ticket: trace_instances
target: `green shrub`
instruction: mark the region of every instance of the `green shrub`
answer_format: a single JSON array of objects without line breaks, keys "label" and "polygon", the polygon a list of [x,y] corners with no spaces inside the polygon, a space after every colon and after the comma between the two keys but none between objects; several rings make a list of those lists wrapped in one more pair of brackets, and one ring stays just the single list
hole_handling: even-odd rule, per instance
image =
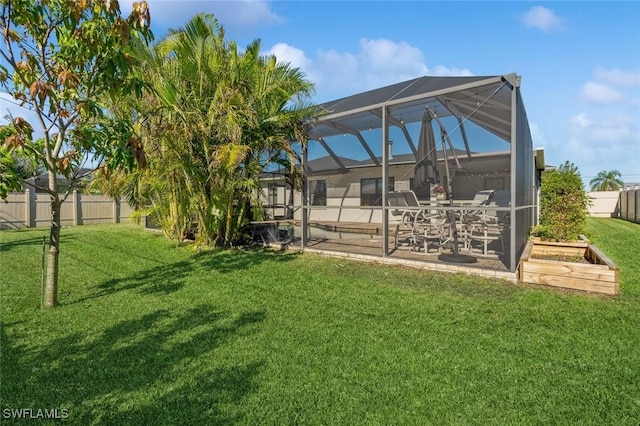
[{"label": "green shrub", "polygon": [[540,200],[541,209],[540,224],[537,230],[540,237],[545,240],[558,241],[569,241],[578,239],[580,234],[585,233],[586,225],[587,207],[590,201],[584,189],[580,175],[575,165],[567,161],[562,166],[546,175],[542,182]]}]

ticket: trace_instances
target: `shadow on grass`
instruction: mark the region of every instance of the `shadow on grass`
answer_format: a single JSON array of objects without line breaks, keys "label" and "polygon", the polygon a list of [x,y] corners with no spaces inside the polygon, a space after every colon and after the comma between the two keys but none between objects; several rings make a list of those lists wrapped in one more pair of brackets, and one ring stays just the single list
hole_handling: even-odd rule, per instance
[{"label": "shadow on grass", "polygon": [[130,258],[135,258],[141,261],[157,263],[162,263],[158,259],[143,255],[139,252],[128,250],[129,246],[124,244],[119,246],[115,245],[108,244],[101,240],[100,243],[90,240],[79,240],[79,242],[85,245],[94,247],[93,251],[110,251],[115,253],[119,256],[125,255]]},{"label": "shadow on grass", "polygon": [[86,300],[98,298],[124,291],[136,291],[140,294],[147,295],[159,294],[164,295],[180,290],[188,281],[193,274],[200,274],[209,272],[230,273],[254,267],[265,262],[287,262],[295,259],[299,255],[295,253],[276,252],[261,249],[251,250],[210,250],[193,254],[188,260],[164,264],[150,268],[128,275],[106,281],[95,286],[92,294],[63,304],[79,303]]},{"label": "shadow on grass", "polygon": [[242,417],[241,403],[244,397],[256,390],[258,385],[254,380],[265,362],[257,360],[242,362],[218,355],[219,351],[239,337],[251,335],[267,316],[264,311],[246,312],[234,317],[209,305],[201,305],[179,314],[161,310],[133,319],[117,322],[96,336],[77,332],[50,341],[46,346],[38,347],[8,340],[6,326],[2,327],[2,372],[3,384],[1,391],[2,408],[69,408],[69,421],[76,424],[226,424],[240,421]]},{"label": "shadow on grass", "polygon": [[250,248],[252,249],[215,250],[199,252],[193,258],[199,267],[216,271],[220,273],[228,273],[250,268],[266,262],[275,262],[279,263],[292,261],[301,254],[294,252],[276,251],[268,249],[258,248]]},{"label": "shadow on grass", "polygon": [[188,276],[192,271],[193,266],[192,262],[186,261],[171,263],[143,270],[139,272],[119,278],[114,278],[99,284],[94,287],[94,291],[89,295],[63,304],[72,304],[113,294],[124,291],[136,290],[140,294],[146,295],[155,294],[161,294],[165,295],[170,294],[182,288]]},{"label": "shadow on grass", "polygon": [[[9,251],[15,249],[24,247],[31,246],[34,251],[41,254],[42,248],[43,236],[46,237],[45,242],[45,247],[47,251],[48,249],[49,238],[48,231],[46,235],[41,235],[34,238],[22,239],[14,241],[6,241],[0,238],[0,253]],[[65,241],[75,239],[75,237],[64,236]]]}]

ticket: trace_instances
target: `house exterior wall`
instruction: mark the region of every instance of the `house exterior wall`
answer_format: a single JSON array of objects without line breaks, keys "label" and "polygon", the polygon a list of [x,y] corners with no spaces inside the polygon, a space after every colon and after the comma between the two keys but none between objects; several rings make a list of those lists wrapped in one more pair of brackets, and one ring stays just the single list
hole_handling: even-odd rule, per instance
[{"label": "house exterior wall", "polygon": [[[308,176],[309,188],[313,181],[322,180],[326,182],[327,207],[309,206],[309,221],[332,221],[382,223],[382,212],[380,208],[360,207],[361,179],[379,178],[381,174],[381,167],[372,165],[367,167],[349,168],[347,173],[321,174]],[[497,191],[510,189],[509,155],[476,157],[471,161],[460,158],[462,169],[455,174],[453,191],[455,200],[471,200],[479,190],[492,189]],[[262,180],[260,198],[265,208],[268,218],[282,218],[286,209],[280,205],[284,200],[284,187],[284,178],[272,179],[268,178]],[[410,190],[410,181],[414,174],[415,164],[389,165],[388,174],[394,181],[394,191]],[[294,191],[293,219],[302,220],[302,197],[300,191]],[[278,187],[277,205],[271,205],[269,195],[271,185]],[[445,178],[444,162],[438,165],[442,182]],[[286,203],[289,199],[290,188],[286,187]]]},{"label": "house exterior wall", "polygon": [[[317,207],[311,207],[309,215],[309,220],[328,221],[361,222],[382,223],[382,212],[380,207],[360,207],[361,179],[378,178],[382,175],[380,167],[371,166],[362,168],[350,169],[348,173],[323,176],[313,176],[308,178],[309,181],[325,179],[327,188],[327,208]],[[409,189],[409,179],[412,175],[413,165],[389,166],[389,177],[394,178],[394,190]],[[301,212],[297,212],[300,217]]]}]

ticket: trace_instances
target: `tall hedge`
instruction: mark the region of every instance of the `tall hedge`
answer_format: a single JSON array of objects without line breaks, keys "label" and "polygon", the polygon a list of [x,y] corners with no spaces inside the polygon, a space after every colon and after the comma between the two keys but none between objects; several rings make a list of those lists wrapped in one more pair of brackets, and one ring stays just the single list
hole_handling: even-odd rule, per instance
[{"label": "tall hedge", "polygon": [[584,233],[586,224],[587,208],[589,204],[589,199],[584,189],[581,177],[574,163],[567,162],[555,170],[547,174],[542,182],[540,201],[541,208],[540,225],[537,230],[539,235],[543,240],[558,241],[569,241],[579,239],[579,234]]}]

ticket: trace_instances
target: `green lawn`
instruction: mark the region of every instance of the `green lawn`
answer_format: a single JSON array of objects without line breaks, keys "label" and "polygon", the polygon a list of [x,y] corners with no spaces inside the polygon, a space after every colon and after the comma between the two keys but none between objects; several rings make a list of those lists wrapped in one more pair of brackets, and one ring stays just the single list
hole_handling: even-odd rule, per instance
[{"label": "green lawn", "polygon": [[196,251],[168,243],[160,236],[130,225],[77,227],[62,230],[60,308],[48,311],[39,310],[42,239],[46,230],[0,231],[1,346],[0,417],[7,408],[68,409],[68,424],[344,424],[625,424],[638,426],[640,414],[640,226],[616,220],[589,220],[589,236],[621,269],[621,294],[615,298],[582,294],[472,277],[357,263],[311,255],[257,251]]}]

